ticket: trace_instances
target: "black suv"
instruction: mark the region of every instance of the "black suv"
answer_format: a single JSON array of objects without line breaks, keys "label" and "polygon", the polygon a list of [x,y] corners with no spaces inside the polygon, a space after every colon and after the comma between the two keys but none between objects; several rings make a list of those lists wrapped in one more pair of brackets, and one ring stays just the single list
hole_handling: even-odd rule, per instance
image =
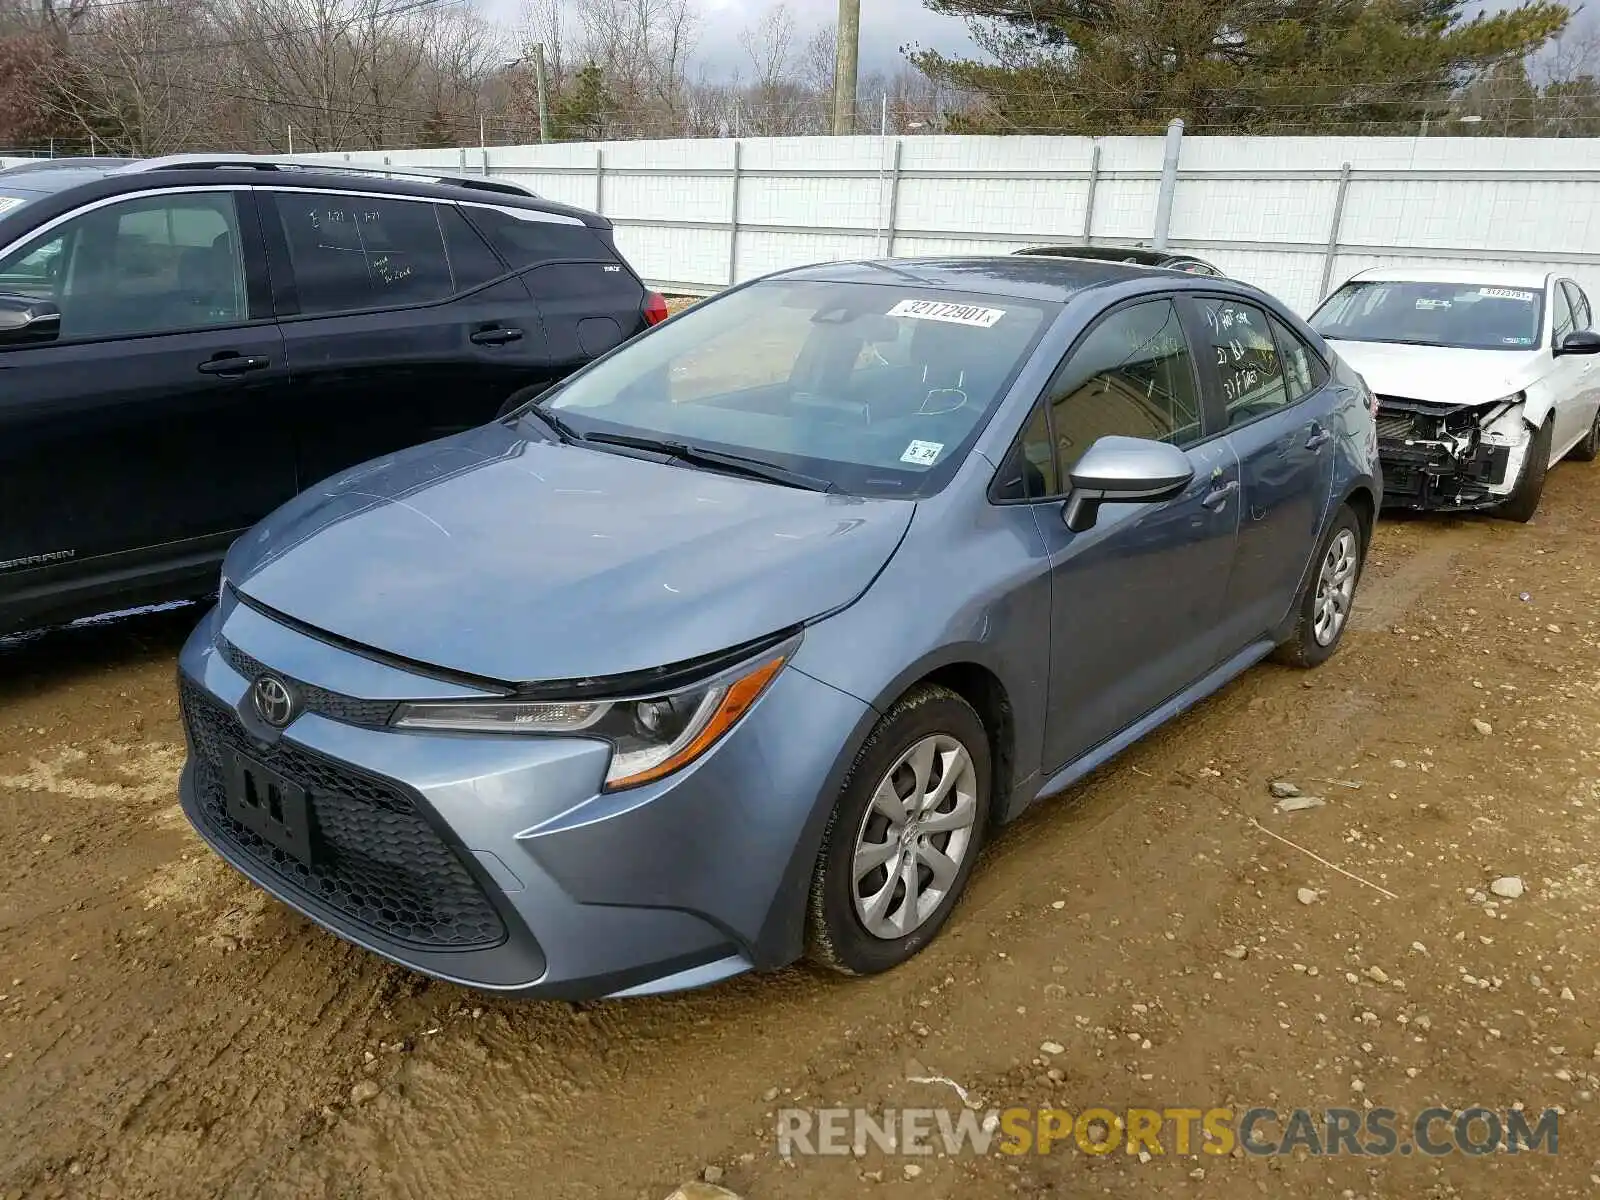
[{"label": "black suv", "polygon": [[667,316],[664,298],[650,292],[616,250],[609,221],[495,180],[235,157],[185,155],[153,160],[67,160],[0,171],[0,632],[141,604],[208,593],[227,545],[257,520],[316,481],[367,459],[483,423]]}]

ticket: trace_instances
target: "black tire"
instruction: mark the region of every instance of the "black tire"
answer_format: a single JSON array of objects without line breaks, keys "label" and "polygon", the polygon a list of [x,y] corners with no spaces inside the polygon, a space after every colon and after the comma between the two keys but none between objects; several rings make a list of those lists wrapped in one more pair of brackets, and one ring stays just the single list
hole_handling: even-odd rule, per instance
[{"label": "black tire", "polygon": [[519,389],[504,401],[497,413],[495,419],[499,420],[508,416],[511,412],[549,390],[550,384],[539,384]]},{"label": "black tire", "polygon": [[1530,521],[1537,512],[1548,471],[1553,439],[1553,422],[1548,417],[1531,441],[1521,474],[1510,496],[1494,510],[1494,515],[1502,519],[1524,523]]},{"label": "black tire", "polygon": [[[992,789],[992,765],[987,733],[977,712],[957,694],[943,687],[922,685],[908,693],[885,714],[864,743],[843,786],[824,833],[810,892],[807,933],[809,957],[818,964],[847,975],[875,974],[897,966],[914,956],[937,935],[961,896],[986,838]],[[951,885],[930,915],[903,937],[890,939],[871,934],[856,911],[852,863],[876,788],[900,758],[920,742],[936,734],[952,738],[966,749],[975,773],[976,810],[966,850]]]},{"label": "black tire", "polygon": [[1600,457],[1600,409],[1596,415],[1585,438],[1572,448],[1567,457],[1576,462],[1592,462]]},{"label": "black tire", "polygon": [[1355,560],[1350,601],[1351,605],[1365,566],[1366,542],[1359,517],[1348,504],[1341,506],[1319,544],[1315,558],[1296,604],[1295,626],[1290,636],[1274,650],[1274,660],[1283,664],[1307,669],[1319,666],[1336,652],[1349,625],[1349,611],[1326,644],[1319,641],[1316,630],[1319,588],[1325,565],[1337,539],[1347,532],[1353,537]]}]

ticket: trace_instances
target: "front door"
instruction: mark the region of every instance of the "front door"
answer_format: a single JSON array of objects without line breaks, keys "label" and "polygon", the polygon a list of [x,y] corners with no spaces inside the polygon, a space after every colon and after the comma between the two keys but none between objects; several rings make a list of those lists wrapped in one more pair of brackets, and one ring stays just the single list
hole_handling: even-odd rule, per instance
[{"label": "front door", "polygon": [[[1556,357],[1552,373],[1560,383],[1554,412],[1553,451],[1560,452],[1586,436],[1594,421],[1597,404],[1600,400],[1600,370],[1593,355],[1564,355]],[[1592,316],[1587,298],[1578,285],[1568,279],[1558,282],[1556,290],[1563,300],[1556,308],[1557,316],[1564,316],[1571,331],[1592,329]],[[1560,344],[1561,333],[1553,336],[1553,347]]]},{"label": "front door", "polygon": [[38,604],[43,593],[92,589],[116,580],[131,588],[143,574],[190,566],[207,571],[231,538],[295,494],[295,475],[287,427],[282,421],[287,375],[281,337],[245,267],[256,234],[249,198],[225,189],[191,189],[140,196],[90,210],[47,230],[0,261],[0,288],[52,301],[61,309],[60,333],[52,342],[0,348],[0,602]]},{"label": "front door", "polygon": [[1172,300],[1161,298],[1123,306],[1102,319],[1066,358],[1024,438],[1045,495],[1065,497],[1070,469],[1096,439],[1113,434],[1164,440],[1186,448],[1196,476],[1182,495],[1162,504],[1106,504],[1094,528],[1078,534],[1066,529],[1059,500],[1034,507],[1052,564],[1051,656],[1044,754],[1047,772],[1064,767],[1207,673],[1222,657],[1218,632],[1239,515],[1237,464],[1225,439],[1206,440],[1194,358]]},{"label": "front door", "polygon": [[1262,638],[1289,614],[1315,550],[1332,492],[1338,427],[1338,395],[1329,387],[1321,361],[1289,330],[1259,307],[1232,298],[1204,298],[1194,301],[1194,339],[1201,344],[1202,373],[1224,415],[1228,440],[1239,462],[1242,491],[1237,553],[1229,579],[1222,635],[1230,653]]}]

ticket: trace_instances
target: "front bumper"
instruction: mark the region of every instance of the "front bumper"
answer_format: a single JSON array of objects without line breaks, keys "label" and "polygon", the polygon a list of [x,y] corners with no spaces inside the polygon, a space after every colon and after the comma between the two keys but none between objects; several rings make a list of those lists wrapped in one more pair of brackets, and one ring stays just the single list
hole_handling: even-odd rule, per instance
[{"label": "front bumper", "polygon": [[1510,454],[1509,447],[1480,443],[1464,453],[1447,444],[1379,441],[1379,453],[1384,482],[1383,507],[1419,511],[1467,511],[1491,507],[1504,501]]},{"label": "front bumper", "polygon": [[[839,755],[868,710],[861,702],[788,667],[733,731],[707,755],[669,779],[620,793],[600,792],[610,750],[600,743],[576,739],[424,733],[361,723],[400,699],[460,698],[465,691],[321,642],[226,600],[198,626],[180,656],[179,682],[190,754],[179,784],[184,810],[204,841],[252,881],[336,935],[402,965],[438,978],[493,992],[574,1000],[693,987],[793,957],[797,947],[771,945],[767,930],[794,926],[773,914],[803,905],[805,879],[794,870],[826,797]],[[317,850],[309,865],[276,848],[228,814],[223,777],[237,754],[305,790]],[[247,693],[260,663],[318,697],[317,711],[305,711],[279,734],[254,716]]]}]

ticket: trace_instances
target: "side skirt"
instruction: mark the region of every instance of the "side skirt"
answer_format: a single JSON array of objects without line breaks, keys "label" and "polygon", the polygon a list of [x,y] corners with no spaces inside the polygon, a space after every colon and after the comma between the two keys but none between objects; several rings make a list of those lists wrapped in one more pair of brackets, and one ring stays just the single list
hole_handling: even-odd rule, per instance
[{"label": "side skirt", "polygon": [[1219,690],[1236,677],[1269,655],[1276,643],[1265,639],[1249,645],[1206,675],[1046,780],[1035,796],[1035,800],[1060,792],[1105,763],[1150,732]]}]

